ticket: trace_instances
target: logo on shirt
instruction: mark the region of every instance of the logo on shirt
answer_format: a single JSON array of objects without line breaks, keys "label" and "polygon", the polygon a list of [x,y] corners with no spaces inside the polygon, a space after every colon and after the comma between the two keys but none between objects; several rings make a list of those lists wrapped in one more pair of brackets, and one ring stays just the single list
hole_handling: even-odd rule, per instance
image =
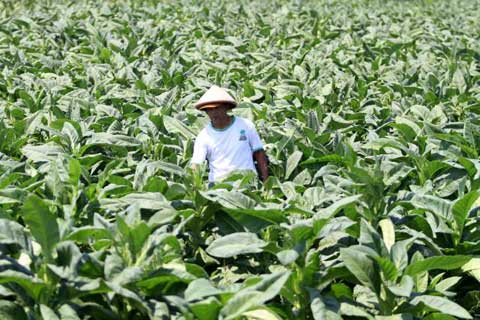
[{"label": "logo on shirt", "polygon": [[244,129],[240,130],[240,134],[239,141],[243,141],[247,140],[246,134]]}]

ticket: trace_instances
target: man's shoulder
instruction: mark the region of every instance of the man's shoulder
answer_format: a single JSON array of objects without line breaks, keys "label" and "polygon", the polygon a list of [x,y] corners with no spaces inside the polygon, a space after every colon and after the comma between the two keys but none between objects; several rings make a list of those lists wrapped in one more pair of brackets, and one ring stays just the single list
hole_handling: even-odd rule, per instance
[{"label": "man's shoulder", "polygon": [[250,120],[249,119],[237,116],[236,117],[236,118],[239,124],[243,124],[247,126],[247,127],[254,128],[255,128],[254,123]]},{"label": "man's shoulder", "polygon": [[246,128],[247,130],[257,132],[255,124],[250,120],[246,118],[240,117],[238,117],[239,121],[239,125],[240,125]]},{"label": "man's shoulder", "polygon": [[196,138],[196,140],[203,140],[208,139],[209,134],[208,130],[208,126],[205,126],[198,134]]}]

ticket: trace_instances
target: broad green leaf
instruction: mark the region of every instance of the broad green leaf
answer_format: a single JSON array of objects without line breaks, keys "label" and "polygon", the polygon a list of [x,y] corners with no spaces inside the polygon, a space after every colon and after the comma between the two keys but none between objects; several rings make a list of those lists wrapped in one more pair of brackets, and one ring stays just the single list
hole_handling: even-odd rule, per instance
[{"label": "broad green leaf", "polygon": [[423,260],[416,262],[412,262],[405,270],[404,274],[409,275],[416,275],[427,271],[434,270],[450,270],[460,268],[471,260],[471,256],[464,256],[458,255],[456,256],[438,256],[427,258]]},{"label": "broad green leaf", "polygon": [[160,193],[154,192],[144,192],[142,193],[130,193],[125,196],[120,198],[116,198],[100,199],[100,203],[105,209],[114,210],[120,210],[124,208],[129,206],[136,205],[141,209],[158,210],[167,209],[171,208],[170,204],[166,198]]},{"label": "broad green leaf", "polygon": [[45,319],[60,320],[60,319],[54,311],[47,306],[43,304],[41,304],[40,307],[40,312],[44,320]]},{"label": "broad green leaf", "polygon": [[407,267],[408,263],[408,256],[407,252],[409,247],[413,242],[414,238],[410,240],[404,240],[395,242],[395,244],[391,247],[391,251],[390,253],[391,259],[395,264],[398,270],[402,271]]},{"label": "broad green leaf", "polygon": [[26,200],[23,206],[23,214],[24,220],[33,236],[42,248],[42,252],[48,259],[52,259],[52,252],[60,238],[59,229],[56,218],[42,199],[35,195],[30,195]]},{"label": "broad green leaf", "polygon": [[[225,211],[232,215],[235,219],[239,220],[239,216],[242,215],[247,216],[248,220],[248,216],[268,222],[270,224],[279,224],[288,221],[286,214],[288,210],[270,209],[258,206],[251,209],[235,208],[224,208]],[[222,200],[219,201],[223,202]]]},{"label": "broad green leaf", "polygon": [[80,179],[81,173],[81,167],[80,162],[76,159],[71,159],[69,163],[69,173],[70,181],[73,186],[76,186],[78,183]]},{"label": "broad green leaf", "polygon": [[290,272],[278,272],[268,275],[264,275],[260,281],[254,285],[241,290],[235,294],[221,310],[222,315],[226,316],[226,319],[234,319],[244,312],[252,309],[252,307],[261,305],[277,296],[287,281],[290,276]]},{"label": "broad green leaf", "polygon": [[394,281],[397,279],[398,275],[398,271],[394,263],[387,258],[379,257],[375,257],[375,260],[379,266],[381,271],[386,279],[389,280]]},{"label": "broad green leaf", "polygon": [[302,157],[303,153],[300,151],[294,151],[288,158],[286,164],[285,175],[285,179],[288,179],[292,173],[297,167]]},{"label": "broad green leaf", "polygon": [[49,160],[53,161],[60,155],[64,153],[64,149],[58,145],[53,143],[44,144],[36,146],[32,145],[27,145],[22,148],[22,152],[30,161],[37,162],[43,162]]},{"label": "broad green leaf", "polygon": [[393,285],[389,285],[387,286],[390,291],[397,296],[405,297],[409,297],[413,293],[412,292],[414,285],[413,279],[410,276],[406,275],[404,276],[403,276],[399,284]]},{"label": "broad green leaf", "polygon": [[263,251],[263,249],[268,243],[258,238],[256,234],[243,232],[239,232],[224,236],[212,242],[206,250],[208,254],[209,254],[215,257],[223,258],[227,258],[232,257],[237,255],[246,254],[259,253]]},{"label": "broad green leaf", "polygon": [[365,318],[366,319],[373,319],[373,317],[361,307],[350,303],[345,302],[341,302],[340,305],[340,311],[341,315],[348,316]]},{"label": "broad green leaf", "polygon": [[222,305],[215,297],[211,297],[201,301],[190,304],[190,308],[195,316],[195,319],[204,320],[217,319]]},{"label": "broad green leaf", "polygon": [[317,214],[315,214],[315,219],[328,219],[335,215],[336,214],[342,209],[345,207],[355,203],[363,196],[361,195],[356,195],[354,196],[350,196],[334,202],[333,204],[326,208],[322,209],[321,208]]},{"label": "broad green leaf", "polygon": [[74,308],[67,304],[63,304],[59,309],[58,307],[58,314],[60,315],[60,319],[63,320],[79,320],[81,319],[78,315]]},{"label": "broad green leaf", "polygon": [[467,194],[460,199],[455,202],[452,208],[453,218],[454,218],[459,238],[462,236],[463,229],[469,213],[472,208],[477,200],[480,196],[480,191],[472,191]]},{"label": "broad green leaf", "polygon": [[255,201],[249,197],[245,195],[240,192],[235,191],[217,190],[211,190],[213,191],[199,192],[202,196],[211,201],[217,202],[223,206],[228,209],[238,209],[236,208],[245,209],[252,209],[255,205]]},{"label": "broad green leaf", "polygon": [[0,300],[0,318],[4,320],[28,320],[27,315],[24,310],[21,306],[13,302],[6,300]]},{"label": "broad green leaf", "polygon": [[417,195],[410,201],[415,207],[427,210],[440,217],[448,221],[451,219],[451,215],[452,205],[450,201],[435,196],[427,195]]},{"label": "broad green leaf", "polygon": [[462,267],[462,271],[467,272],[472,276],[478,281],[480,282],[480,258],[472,258],[471,260],[464,265]]},{"label": "broad green leaf", "polygon": [[435,287],[436,290],[442,292],[446,291],[457,284],[462,278],[463,277],[450,277],[448,278],[443,280],[438,283]]},{"label": "broad green leaf", "polygon": [[375,320],[413,320],[413,318],[411,314],[405,313],[403,314],[396,314],[388,316],[375,316]]},{"label": "broad green leaf", "polygon": [[383,239],[383,240],[388,251],[391,252],[391,249],[395,242],[395,231],[394,226],[390,219],[384,219],[379,222],[379,225],[382,231]]},{"label": "broad green leaf", "polygon": [[362,284],[368,287],[374,291],[378,288],[379,284],[378,272],[376,270],[373,260],[371,259],[365,254],[356,250],[352,247],[353,248],[344,248],[340,249],[340,257],[343,262],[347,268],[356,279]]},{"label": "broad green leaf", "polygon": [[287,265],[294,262],[299,256],[298,252],[294,250],[288,249],[290,250],[284,250],[280,252],[279,251],[276,255],[278,259],[283,265]]},{"label": "broad green leaf", "polygon": [[163,122],[165,126],[169,133],[179,134],[183,137],[187,139],[194,139],[196,135],[190,128],[178,120],[169,116],[164,116],[163,118]]},{"label": "broad green leaf", "polygon": [[338,312],[331,310],[328,309],[326,305],[322,300],[322,299],[318,297],[313,299],[310,305],[310,308],[312,312],[313,316],[315,320],[341,320],[342,318],[338,313]]},{"label": "broad green leaf", "polygon": [[205,279],[196,279],[190,283],[185,291],[185,299],[188,301],[192,301],[219,294],[223,292],[223,291],[214,287],[209,280]]},{"label": "broad green leaf", "polygon": [[274,312],[266,307],[262,308],[260,308],[248,311],[243,313],[242,316],[247,317],[247,319],[252,320],[279,320],[283,319],[281,318]]},{"label": "broad green leaf", "polygon": [[449,315],[442,313],[432,313],[423,319],[428,320],[454,320],[457,319]]},{"label": "broad green leaf", "polygon": [[23,226],[14,221],[5,219],[0,219],[0,244],[8,244],[15,243],[19,245],[26,250],[30,250],[30,242],[25,231]]},{"label": "broad green leaf", "polygon": [[43,291],[47,288],[45,284],[39,279],[26,274],[25,273],[11,270],[8,270],[0,272],[0,284],[11,283],[19,284],[18,285],[23,288],[28,295],[35,300],[38,300]]},{"label": "broad green leaf", "polygon": [[226,305],[222,308],[221,313],[227,319],[234,319],[240,315],[244,312],[256,306],[261,305],[260,296],[261,298],[261,292],[257,291],[239,291],[235,296],[230,299]]},{"label": "broad green leaf", "polygon": [[66,240],[70,240],[79,242],[86,243],[91,240],[110,239],[112,238],[112,236],[109,231],[109,230],[102,228],[90,226],[85,226],[76,229],[66,236]]},{"label": "broad green leaf", "polygon": [[441,312],[445,314],[464,319],[473,319],[471,315],[464,308],[457,304],[443,297],[427,295],[422,295],[416,297],[409,302],[413,305],[417,305],[421,303],[433,309]]}]

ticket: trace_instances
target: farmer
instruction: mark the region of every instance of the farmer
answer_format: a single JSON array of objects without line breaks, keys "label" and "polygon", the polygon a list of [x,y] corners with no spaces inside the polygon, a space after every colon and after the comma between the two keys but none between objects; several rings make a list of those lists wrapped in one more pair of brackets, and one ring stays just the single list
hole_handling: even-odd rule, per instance
[{"label": "farmer", "polygon": [[199,110],[205,111],[211,121],[199,134],[195,141],[193,154],[191,163],[194,170],[207,159],[209,166],[209,184],[220,181],[230,173],[236,170],[250,170],[256,172],[254,161],[257,161],[259,174],[264,183],[268,177],[268,169],[267,158],[262,143],[253,123],[246,119],[240,117],[227,114],[227,111],[236,107],[237,105],[236,101],[228,94],[226,90],[217,86],[212,86],[199,100],[194,106]]}]

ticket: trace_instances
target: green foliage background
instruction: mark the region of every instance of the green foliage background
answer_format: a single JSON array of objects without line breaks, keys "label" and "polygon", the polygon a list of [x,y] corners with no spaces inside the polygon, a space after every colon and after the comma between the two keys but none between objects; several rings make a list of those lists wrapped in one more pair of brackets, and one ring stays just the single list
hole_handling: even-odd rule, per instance
[{"label": "green foliage background", "polygon": [[[102,1],[3,1],[0,6],[0,314],[3,319],[469,319],[480,317],[480,240],[479,235],[480,135],[480,1],[353,1]],[[253,120],[264,142],[273,176],[262,186],[250,176],[233,174],[230,181],[207,191],[204,178],[187,169],[195,136],[208,120],[191,106],[212,83],[229,88],[240,104],[234,113]]]}]

